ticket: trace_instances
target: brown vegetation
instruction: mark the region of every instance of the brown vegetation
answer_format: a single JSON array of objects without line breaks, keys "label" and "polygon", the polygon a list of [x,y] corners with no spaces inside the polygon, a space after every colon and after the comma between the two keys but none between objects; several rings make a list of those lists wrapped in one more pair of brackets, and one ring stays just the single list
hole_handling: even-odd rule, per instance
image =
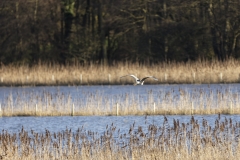
[{"label": "brown vegetation", "polygon": [[240,95],[231,91],[231,89],[214,91],[209,89],[209,92],[201,89],[195,89],[194,91],[182,90],[183,89],[160,90],[156,93],[149,91],[144,95],[139,95],[137,96],[132,93],[127,93],[123,95],[122,94],[113,96],[101,94],[101,90],[94,93],[83,91],[80,87],[78,93],[74,95],[66,94],[60,92],[54,93],[44,91],[41,93],[37,93],[33,91],[27,92],[23,92],[7,95],[7,97],[1,101],[1,107],[0,114],[3,116],[67,116],[71,115],[80,116],[105,115],[178,115],[201,114],[240,114]]},{"label": "brown vegetation", "polygon": [[106,66],[95,64],[83,65],[79,64],[69,65],[60,65],[56,64],[52,65],[44,64],[38,64],[30,67],[26,65],[9,65],[0,67],[0,84],[4,86],[11,86],[18,85],[22,86],[27,85],[79,85],[124,84],[133,84],[134,81],[131,77],[122,79],[118,77],[128,74],[134,74],[140,77],[150,75],[154,75],[160,81],[146,80],[145,84],[178,83],[236,83],[240,82],[240,61],[230,59],[224,62],[216,61],[202,61],[182,63],[173,62],[169,63],[150,64],[128,63],[118,63],[111,66]]},{"label": "brown vegetation", "polygon": [[1,159],[85,159],[101,160],[106,159],[112,160],[135,159],[155,159],[159,160],[168,159],[188,160],[197,159],[239,159],[240,155],[239,132],[240,124],[229,119],[223,118],[220,115],[215,121],[215,126],[210,126],[207,120],[203,119],[200,123],[192,117],[189,123],[180,123],[179,120],[174,120],[172,125],[169,123],[167,118],[165,116],[163,124],[159,125],[153,124],[148,126],[148,129],[144,129],[140,126],[131,125],[129,129],[129,133],[121,134],[114,124],[106,127],[106,131],[102,134],[97,133],[90,131],[86,132],[84,128],[79,128],[76,132],[69,129],[56,133],[52,133],[47,130],[43,133],[37,133],[33,131],[25,131],[24,128],[18,133],[11,134],[6,131],[2,131],[0,135],[0,155]]}]

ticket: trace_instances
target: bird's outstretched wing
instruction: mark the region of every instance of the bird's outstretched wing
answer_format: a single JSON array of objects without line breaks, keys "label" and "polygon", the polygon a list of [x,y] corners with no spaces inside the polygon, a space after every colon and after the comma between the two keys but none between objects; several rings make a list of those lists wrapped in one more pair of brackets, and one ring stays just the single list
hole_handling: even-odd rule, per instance
[{"label": "bird's outstretched wing", "polygon": [[122,78],[128,76],[130,76],[134,78],[135,80],[139,80],[139,78],[138,78],[134,75],[126,75],[119,78]]},{"label": "bird's outstretched wing", "polygon": [[157,81],[159,80],[153,76],[147,76],[149,77],[145,77],[140,80],[143,81],[147,79],[147,78],[151,78]]}]

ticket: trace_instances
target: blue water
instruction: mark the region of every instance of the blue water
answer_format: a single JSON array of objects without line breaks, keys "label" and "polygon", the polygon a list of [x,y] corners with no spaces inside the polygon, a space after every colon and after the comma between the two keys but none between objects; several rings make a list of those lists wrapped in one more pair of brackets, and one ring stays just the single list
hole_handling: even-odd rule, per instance
[{"label": "blue water", "polygon": [[59,97],[64,94],[63,98],[66,103],[70,97],[73,102],[84,102],[86,103],[89,98],[96,99],[96,101],[100,98],[110,100],[114,103],[119,103],[119,101],[124,101],[127,97],[131,97],[130,99],[147,101],[149,98],[149,96],[152,96],[154,102],[164,99],[168,93],[172,96],[167,98],[172,99],[179,101],[180,93],[185,93],[189,94],[189,97],[198,97],[202,91],[206,100],[210,95],[214,95],[216,99],[218,93],[224,94],[228,93],[235,94],[240,100],[240,84],[203,84],[199,85],[189,84],[184,84],[182,85],[148,85],[138,86],[128,85],[98,86],[75,86],[43,87],[0,87],[0,101],[3,103],[9,96],[13,99],[12,103],[13,107],[18,101],[17,97],[21,97],[22,100],[29,101],[29,99],[36,99],[35,101],[38,101],[37,98],[46,98],[45,94],[49,94],[52,96],[53,102],[55,97]]},{"label": "blue water", "polygon": [[[158,115],[156,116],[76,116],[72,117],[68,116],[58,117],[4,117],[0,118],[0,130],[6,130],[10,133],[16,133],[20,131],[22,127],[27,131],[35,130],[35,132],[44,133],[46,129],[53,133],[54,132],[63,132],[66,128],[71,129],[74,133],[78,128],[82,128],[87,131],[92,131],[97,133],[102,134],[106,131],[106,127],[111,125],[116,126],[117,131],[119,129],[121,134],[128,133],[130,128],[134,123],[134,128],[137,129],[140,125],[144,131],[147,131],[148,126],[153,124],[159,127],[163,125],[164,120],[164,115]],[[179,120],[179,124],[184,123],[186,124],[190,122],[192,115],[167,115],[166,117],[170,126],[174,125],[173,124],[173,120]],[[214,127],[215,121],[218,117],[218,115],[194,115],[194,119],[197,120],[200,125],[203,119],[207,120],[209,125]],[[226,119],[232,119],[233,123],[240,123],[240,115],[220,115],[222,121]]]},{"label": "blue water", "polygon": [[172,92],[174,91],[176,95],[179,94],[179,90],[182,90],[186,92],[194,92],[198,91],[211,92],[209,91],[216,92],[218,91],[225,92],[240,93],[240,84],[203,84],[199,85],[193,84],[183,84],[179,85],[145,85],[141,86],[125,85],[119,86],[121,85],[104,86],[106,85],[98,86],[57,86],[59,87],[50,86],[44,87],[46,86],[34,87],[0,87],[0,99],[7,96],[11,93],[14,97],[18,94],[32,93],[33,92],[36,94],[40,94],[44,92],[48,92],[54,94],[60,93],[67,94],[71,95],[71,97],[76,98],[85,94],[94,94],[98,93],[102,95],[109,96],[116,96],[120,95],[129,94],[139,95],[142,96],[150,94],[148,93],[157,94],[163,92]]},{"label": "blue water", "polygon": [[[207,84],[197,85],[188,84],[184,85],[154,85],[134,86],[130,85],[120,86],[70,86],[48,87],[0,87],[0,99],[2,103],[10,94],[14,97],[21,95],[26,95],[26,100],[33,94],[41,96],[44,96],[43,92],[52,94],[54,100],[54,95],[61,94],[67,95],[75,99],[85,99],[90,96],[99,95],[113,98],[122,95],[130,94],[139,98],[144,99],[150,94],[152,94],[154,98],[161,98],[163,92],[165,93],[170,92],[177,96],[180,94],[180,90],[192,94],[203,92],[207,93],[214,92],[228,93],[240,95],[240,84],[213,84],[209,85]],[[106,127],[112,124],[119,129],[121,133],[127,133],[131,125],[140,126],[146,129],[151,124],[155,124],[159,126],[163,125],[164,118],[163,114],[156,116],[87,116],[76,116],[72,117],[68,116],[58,117],[0,117],[0,130],[6,130],[11,133],[18,132],[23,126],[25,130],[33,130],[37,132],[44,132],[46,129],[52,132],[57,132],[65,130],[66,128],[76,130],[83,127],[86,131],[90,130],[94,132],[102,133],[106,131]],[[178,119],[182,123],[189,123],[192,115],[177,115],[173,116],[166,116],[171,126],[173,119]],[[213,125],[218,115],[196,115],[194,116],[200,123],[204,118],[208,121],[210,125]],[[240,123],[240,115],[222,115],[222,117],[231,118],[233,122]]]}]

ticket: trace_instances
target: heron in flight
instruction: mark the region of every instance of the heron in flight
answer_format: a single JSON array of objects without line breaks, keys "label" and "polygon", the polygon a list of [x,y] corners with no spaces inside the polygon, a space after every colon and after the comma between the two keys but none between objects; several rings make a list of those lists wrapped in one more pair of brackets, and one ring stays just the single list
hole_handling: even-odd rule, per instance
[{"label": "heron in flight", "polygon": [[148,78],[151,78],[157,81],[159,80],[153,76],[148,76],[141,79],[141,80],[134,75],[126,75],[119,78],[122,78],[128,76],[129,76],[133,77],[136,81],[137,82],[133,84],[136,85],[143,85],[145,80]]}]

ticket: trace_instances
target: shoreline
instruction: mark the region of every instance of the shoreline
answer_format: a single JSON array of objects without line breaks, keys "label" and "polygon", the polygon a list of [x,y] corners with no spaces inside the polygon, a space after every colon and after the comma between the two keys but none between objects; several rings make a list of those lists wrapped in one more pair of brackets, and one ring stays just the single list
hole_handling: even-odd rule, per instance
[{"label": "shoreline", "polygon": [[214,62],[206,61],[207,62],[202,61],[183,63],[171,62],[173,63],[161,63],[153,65],[141,65],[137,63],[120,63],[113,66],[103,66],[98,64],[84,65],[77,64],[64,66],[56,64],[54,65],[42,64],[38,64],[30,67],[25,65],[16,66],[16,65],[0,66],[0,86],[58,86],[91,85],[132,85],[136,81],[131,77],[127,77],[123,79],[120,79],[121,76],[133,74],[140,78],[147,76],[152,76],[157,77],[158,81],[147,79],[143,85],[168,84],[215,84],[240,83],[240,61],[231,59],[225,62],[213,61]]}]

